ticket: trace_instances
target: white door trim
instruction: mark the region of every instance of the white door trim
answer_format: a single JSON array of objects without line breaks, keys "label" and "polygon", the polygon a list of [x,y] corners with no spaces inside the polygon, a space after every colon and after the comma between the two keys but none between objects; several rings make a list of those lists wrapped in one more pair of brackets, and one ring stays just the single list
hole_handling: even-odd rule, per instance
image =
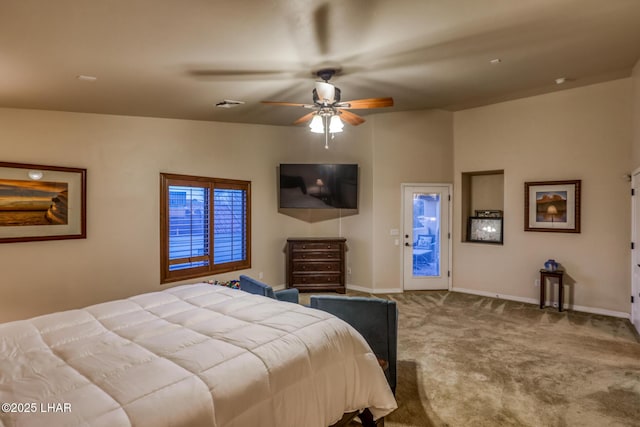
[{"label": "white door trim", "polygon": [[[640,225],[636,218],[640,216],[640,212],[637,212],[636,201],[633,197],[640,197],[640,194],[635,194],[631,199],[631,241],[635,245],[631,252],[631,290],[631,295],[634,299],[635,303],[630,303],[630,320],[635,327],[640,333],[640,313],[638,309],[640,302],[640,285],[638,275],[635,273],[639,267],[635,264],[640,264],[640,256],[638,252],[640,249]],[[632,171],[630,185],[632,189],[640,188],[640,167]]]},{"label": "white door trim", "polygon": [[[400,215],[401,233],[401,237],[404,237],[405,233],[404,225],[405,210],[404,195],[406,187],[422,186],[427,187],[443,187],[448,189],[450,200],[448,200],[448,241],[448,276],[447,281],[448,291],[451,291],[452,287],[453,270],[452,261],[453,260],[452,253],[453,241],[452,228],[453,214],[452,210],[453,202],[453,183],[401,183],[401,210]],[[403,239],[400,239],[401,244],[400,247],[402,251],[402,266],[400,270],[400,281],[404,293],[405,262],[404,261],[405,251],[402,243]]]}]

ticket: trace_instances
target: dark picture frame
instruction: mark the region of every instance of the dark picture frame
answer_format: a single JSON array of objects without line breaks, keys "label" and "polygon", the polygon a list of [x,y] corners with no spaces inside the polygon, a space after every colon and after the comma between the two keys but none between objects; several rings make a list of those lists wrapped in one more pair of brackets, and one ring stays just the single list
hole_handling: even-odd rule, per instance
[{"label": "dark picture frame", "polygon": [[475,210],[475,217],[483,217],[494,218],[498,218],[503,216],[503,211],[501,210]]},{"label": "dark picture frame", "polygon": [[472,242],[499,244],[503,243],[503,217],[469,217],[467,233],[467,241]]},{"label": "dark picture frame", "polygon": [[86,169],[66,167],[0,162],[0,243],[20,242],[86,238]]},{"label": "dark picture frame", "polygon": [[525,182],[524,207],[524,231],[576,233],[580,233],[581,227],[581,180],[566,180],[562,181],[547,181]]}]

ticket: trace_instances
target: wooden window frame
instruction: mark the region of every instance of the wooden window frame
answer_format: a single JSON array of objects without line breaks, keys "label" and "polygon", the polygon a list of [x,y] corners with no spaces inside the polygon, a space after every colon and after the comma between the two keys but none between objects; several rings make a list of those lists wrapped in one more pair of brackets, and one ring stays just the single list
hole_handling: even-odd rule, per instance
[{"label": "wooden window frame", "polygon": [[[251,264],[251,182],[247,181],[195,176],[161,173],[160,178],[160,237],[161,283],[168,283],[250,268]],[[170,271],[169,267],[171,263],[169,259],[169,186],[183,186],[204,187],[210,189],[209,208],[209,265]],[[216,189],[234,189],[246,191],[245,227],[246,231],[246,256],[244,260],[219,264],[214,264],[214,191]]]}]

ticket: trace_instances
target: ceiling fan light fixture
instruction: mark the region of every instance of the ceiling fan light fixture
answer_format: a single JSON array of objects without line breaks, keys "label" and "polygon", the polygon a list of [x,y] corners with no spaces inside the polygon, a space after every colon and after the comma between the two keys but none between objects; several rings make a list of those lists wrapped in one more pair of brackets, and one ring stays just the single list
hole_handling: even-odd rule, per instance
[{"label": "ceiling fan light fixture", "polygon": [[329,127],[329,132],[332,133],[338,133],[343,132],[344,125],[342,121],[339,116],[339,115],[336,114],[331,117]]},{"label": "ceiling fan light fixture", "polygon": [[321,103],[325,103],[332,104],[335,100],[335,96],[336,88],[331,84],[327,82],[316,82],[315,84],[316,92],[318,96],[318,101]]},{"label": "ceiling fan light fixture", "polygon": [[311,121],[309,125],[309,127],[312,133],[324,133],[324,127],[323,118],[319,115],[315,115]]}]

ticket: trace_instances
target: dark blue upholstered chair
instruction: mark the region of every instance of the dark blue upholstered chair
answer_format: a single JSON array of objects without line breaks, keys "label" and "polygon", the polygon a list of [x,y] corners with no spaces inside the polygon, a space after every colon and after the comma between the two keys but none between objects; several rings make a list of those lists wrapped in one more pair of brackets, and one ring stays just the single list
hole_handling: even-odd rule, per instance
[{"label": "dark blue upholstered chair", "polygon": [[347,322],[363,336],[377,357],[388,363],[388,368],[384,371],[392,391],[395,393],[397,378],[397,351],[398,311],[395,301],[392,301],[376,298],[337,296],[329,296],[311,295],[310,300],[310,307],[326,311]]},{"label": "dark blue upholstered chair", "polygon": [[294,288],[277,291],[274,292],[272,287],[264,283],[245,275],[239,276],[240,282],[240,289],[249,293],[261,295],[282,301],[297,303],[299,294],[298,289]]}]

